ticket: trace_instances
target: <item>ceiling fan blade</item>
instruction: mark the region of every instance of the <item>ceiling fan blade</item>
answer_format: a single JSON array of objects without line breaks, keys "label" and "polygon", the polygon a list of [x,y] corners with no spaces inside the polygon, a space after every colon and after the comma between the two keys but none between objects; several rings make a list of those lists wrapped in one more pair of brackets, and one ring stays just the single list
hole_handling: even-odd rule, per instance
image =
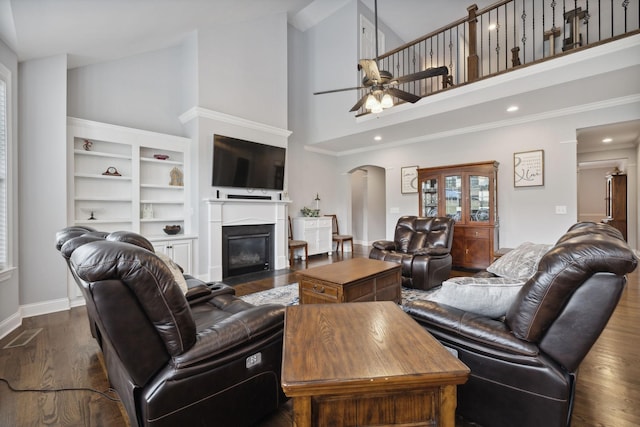
[{"label": "ceiling fan blade", "polygon": [[448,75],[448,68],[445,66],[440,66],[442,67],[429,68],[425,70],[415,73],[395,78],[391,83],[396,84],[400,84],[423,79],[437,76],[442,75]]},{"label": "ceiling fan blade", "polygon": [[394,88],[390,87],[386,89],[387,93],[398,98],[411,103],[414,103],[421,99],[421,97],[401,90],[396,88]]},{"label": "ceiling fan blade", "polygon": [[380,73],[377,64],[376,60],[365,59],[361,59],[358,64],[358,69],[364,70],[365,74],[368,79],[373,81],[380,82],[381,80]]},{"label": "ceiling fan blade", "polygon": [[365,102],[369,94],[365,94],[364,96],[360,98],[360,99],[350,110],[350,112],[354,112],[360,109]]},{"label": "ceiling fan blade", "polygon": [[317,95],[331,93],[346,91],[359,89],[363,89],[366,87],[362,86],[357,86],[359,87],[354,87],[337,89],[324,91],[314,92],[313,95]]}]

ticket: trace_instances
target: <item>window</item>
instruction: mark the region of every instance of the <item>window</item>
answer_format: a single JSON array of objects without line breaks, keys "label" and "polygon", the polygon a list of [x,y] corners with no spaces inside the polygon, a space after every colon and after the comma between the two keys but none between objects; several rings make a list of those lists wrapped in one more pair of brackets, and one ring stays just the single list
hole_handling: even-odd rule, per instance
[{"label": "window", "polygon": [[0,271],[5,270],[8,266],[8,213],[7,209],[8,201],[8,179],[9,179],[7,162],[9,141],[8,140],[9,128],[8,119],[8,91],[9,75],[8,71],[0,65]]}]

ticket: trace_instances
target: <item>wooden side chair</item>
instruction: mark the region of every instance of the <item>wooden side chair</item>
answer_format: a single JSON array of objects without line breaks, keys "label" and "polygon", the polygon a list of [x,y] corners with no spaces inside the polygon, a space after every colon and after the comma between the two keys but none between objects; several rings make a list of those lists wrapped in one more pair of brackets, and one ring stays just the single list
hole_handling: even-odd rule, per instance
[{"label": "wooden side chair", "polygon": [[336,253],[339,248],[342,255],[344,251],[344,242],[348,241],[351,245],[351,249],[353,252],[353,237],[350,235],[340,235],[337,217],[335,214],[328,214],[324,216],[332,217],[332,241],[337,242],[336,249]]},{"label": "wooden side chair", "polygon": [[293,240],[293,235],[291,218],[292,217],[288,216],[288,225],[289,229],[288,238],[289,256],[290,262],[293,262],[296,249],[304,248],[304,259],[306,264],[308,257],[308,242],[301,240]]}]

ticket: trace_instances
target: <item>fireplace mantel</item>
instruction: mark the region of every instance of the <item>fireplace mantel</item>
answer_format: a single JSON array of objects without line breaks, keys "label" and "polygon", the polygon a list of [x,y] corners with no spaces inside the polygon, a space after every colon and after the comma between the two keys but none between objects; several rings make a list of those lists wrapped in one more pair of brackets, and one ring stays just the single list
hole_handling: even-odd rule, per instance
[{"label": "fireplace mantel", "polygon": [[206,199],[208,215],[208,245],[207,249],[208,281],[222,281],[222,226],[245,225],[274,224],[274,270],[288,268],[288,257],[286,208],[290,201],[280,200],[236,199]]}]

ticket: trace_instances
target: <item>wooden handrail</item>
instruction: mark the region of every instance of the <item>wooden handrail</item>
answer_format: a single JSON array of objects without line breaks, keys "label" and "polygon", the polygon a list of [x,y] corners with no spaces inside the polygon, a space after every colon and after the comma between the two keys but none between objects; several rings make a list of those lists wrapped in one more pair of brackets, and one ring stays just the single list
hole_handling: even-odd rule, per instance
[{"label": "wooden handrail", "polygon": [[437,35],[467,22],[468,18],[467,17],[457,20],[450,24],[440,28],[416,39],[400,46],[394,49],[379,56],[379,59],[386,58],[407,48],[410,47]]},{"label": "wooden handrail", "polygon": [[[624,2],[615,5],[607,0],[595,0],[583,10],[578,10],[575,1],[561,2],[557,6],[546,4],[546,0],[500,0],[480,10],[475,3],[468,7],[466,16],[378,56],[377,59],[397,75],[406,75],[419,72],[429,67],[447,67],[450,75],[444,76],[439,88],[435,80],[417,80],[404,83],[400,89],[413,94],[422,97],[456,86],[464,85],[527,66],[639,33],[638,21],[633,18],[628,23],[627,6],[639,14],[637,3],[630,6]],[[611,35],[601,33],[601,25],[607,26],[610,15]],[[572,33],[562,29],[571,17]],[[487,20],[498,25],[489,30],[483,28]],[[563,35],[562,52],[555,40]],[[553,18],[551,29],[545,19],[546,15]],[[366,114],[367,110],[363,106],[358,114]],[[556,27],[556,20],[559,16],[562,23]]]}]

